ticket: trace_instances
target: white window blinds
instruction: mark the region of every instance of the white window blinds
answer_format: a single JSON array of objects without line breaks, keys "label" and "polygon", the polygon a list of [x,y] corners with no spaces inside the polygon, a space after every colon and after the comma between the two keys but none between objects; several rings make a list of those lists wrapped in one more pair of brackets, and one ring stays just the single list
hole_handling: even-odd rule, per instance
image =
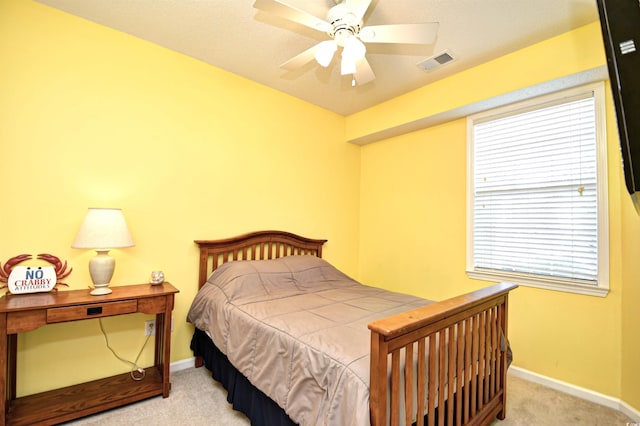
[{"label": "white window blinds", "polygon": [[474,121],[470,129],[473,133],[472,182],[472,259],[474,271],[486,271],[528,276],[538,279],[550,278],[586,286],[598,286],[598,237],[598,188],[596,111],[593,92],[571,97]]}]

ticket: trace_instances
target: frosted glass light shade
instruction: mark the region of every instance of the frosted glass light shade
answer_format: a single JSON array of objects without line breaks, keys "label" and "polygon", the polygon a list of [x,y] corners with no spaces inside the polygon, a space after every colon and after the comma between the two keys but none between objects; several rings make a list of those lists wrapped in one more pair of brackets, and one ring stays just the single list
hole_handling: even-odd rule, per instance
[{"label": "frosted glass light shade", "polygon": [[344,47],[342,52],[341,69],[341,75],[354,74],[356,73],[356,63],[365,57],[366,53],[366,48],[364,44],[354,36],[350,36],[344,40]]},{"label": "frosted glass light shade", "polygon": [[343,55],[341,62],[341,75],[355,74],[356,72],[356,63],[352,60],[350,58],[346,57]]},{"label": "frosted glass light shade", "polygon": [[98,254],[89,263],[90,273],[95,289],[89,292],[93,295],[104,295],[113,292],[108,287],[115,268],[115,260],[107,254],[111,248],[120,248],[133,247],[134,243],[121,210],[109,208],[90,208],[87,213],[71,248],[78,248],[95,249]]},{"label": "frosted glass light shade", "polygon": [[331,62],[335,52],[336,52],[338,46],[334,40],[328,40],[320,43],[316,51],[315,58],[318,63],[323,67],[327,67]]},{"label": "frosted glass light shade", "polygon": [[354,36],[349,36],[345,41],[342,55],[344,59],[349,58],[351,61],[356,62],[364,58],[366,54],[366,46],[359,40]]}]

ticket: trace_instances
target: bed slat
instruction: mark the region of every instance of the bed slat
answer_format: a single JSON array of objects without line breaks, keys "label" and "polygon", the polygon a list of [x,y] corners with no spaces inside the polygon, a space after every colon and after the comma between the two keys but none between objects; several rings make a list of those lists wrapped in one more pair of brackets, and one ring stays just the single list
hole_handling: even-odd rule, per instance
[{"label": "bed slat", "polygon": [[[392,391],[391,398],[391,412],[398,414],[399,408],[399,397],[401,393],[400,389],[400,350],[396,350],[392,352],[392,362],[391,385],[391,390],[398,390],[395,392]],[[391,426],[399,426],[399,419],[398,415],[391,418]]]},{"label": "bed slat", "polygon": [[455,393],[455,374],[457,367],[455,362],[457,354],[456,353],[456,338],[458,327],[458,323],[457,323],[448,328],[447,335],[448,333],[448,356],[447,365],[449,366],[447,370],[448,374],[447,381],[447,402],[448,400],[447,411],[448,426],[453,426],[454,416],[454,402],[453,404]]},{"label": "bed slat", "polygon": [[[439,374],[438,379],[438,393],[437,391],[438,399],[438,407],[443,408],[445,400],[446,372],[446,367],[445,369],[446,361],[446,348],[445,344],[446,336],[446,330],[442,330],[442,331],[438,333],[438,340],[439,344],[438,349],[439,353],[438,364],[438,370]],[[438,426],[444,426],[445,415],[444,417],[445,410],[442,410],[442,415],[438,415]]]},{"label": "bed slat", "polygon": [[471,317],[465,321],[465,355],[464,376],[463,383],[464,399],[463,403],[464,411],[464,423],[467,423],[471,414],[470,410],[471,406],[471,378],[472,372],[470,371],[472,363],[472,343],[473,327],[472,329],[473,318]]},{"label": "bed slat", "polygon": [[[417,380],[418,386],[418,399],[417,412],[425,412],[426,383],[425,379],[426,375],[426,343],[425,339],[420,339],[418,342],[418,368],[417,372],[418,376]],[[419,416],[417,420],[417,426],[424,426],[424,416]]]},{"label": "bed slat", "polygon": [[463,393],[464,371],[464,358],[465,342],[462,337],[464,328],[464,321],[457,323],[458,334],[457,335],[457,359],[456,382],[456,425],[460,426],[462,422]]},{"label": "bed slat", "polygon": [[414,344],[413,343],[404,347],[405,355],[405,378],[404,376],[405,384],[404,390],[405,400],[405,425],[409,425],[412,424],[413,407],[413,375],[414,371],[413,364]]},{"label": "bed slat", "polygon": [[[435,334],[428,338],[429,346],[429,362],[428,383],[429,383],[427,395],[427,413],[430,414],[435,412],[436,403],[435,402],[436,380],[436,343]],[[435,415],[428,415],[428,426],[435,426]],[[394,414],[392,411],[391,415],[393,418]]]}]

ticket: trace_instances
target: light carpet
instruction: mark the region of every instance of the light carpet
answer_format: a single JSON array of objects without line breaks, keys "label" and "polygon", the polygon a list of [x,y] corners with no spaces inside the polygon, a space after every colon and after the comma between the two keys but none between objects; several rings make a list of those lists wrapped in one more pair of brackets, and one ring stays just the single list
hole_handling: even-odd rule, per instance
[{"label": "light carpet", "polygon": [[[160,426],[169,425],[202,426],[206,425],[245,426],[251,424],[243,414],[233,410],[226,400],[226,392],[220,384],[211,378],[210,373],[204,368],[190,368],[171,375],[172,388],[170,397],[165,399],[157,397],[67,423],[74,426],[105,425],[149,425]],[[612,426],[639,425],[617,411],[510,375],[507,385],[507,418],[503,421],[494,421],[491,426],[522,426],[539,425],[544,426],[567,425]]]}]

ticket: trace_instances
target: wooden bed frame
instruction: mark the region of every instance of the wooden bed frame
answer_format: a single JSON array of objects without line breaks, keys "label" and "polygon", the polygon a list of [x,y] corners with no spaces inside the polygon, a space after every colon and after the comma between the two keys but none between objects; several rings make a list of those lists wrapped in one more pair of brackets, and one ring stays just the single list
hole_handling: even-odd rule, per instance
[{"label": "wooden bed frame", "polygon": [[[508,361],[507,352],[508,294],[518,286],[508,283],[502,283],[373,322],[368,325],[371,332],[370,403],[370,418],[372,426],[406,424],[427,425],[487,425],[496,417],[504,420],[506,413],[506,384]],[[260,231],[222,240],[195,240],[200,249],[199,288],[205,283],[209,274],[223,263],[231,261],[272,259],[292,255],[311,255],[322,257],[322,246],[327,240],[307,238],[283,231]],[[417,388],[400,384],[417,382]],[[447,383],[442,390],[438,389],[438,383]],[[436,413],[424,417],[415,413]],[[196,365],[201,366],[203,361],[196,359]],[[414,352],[419,355],[414,363]],[[391,395],[391,400],[387,402],[387,395]]]}]

